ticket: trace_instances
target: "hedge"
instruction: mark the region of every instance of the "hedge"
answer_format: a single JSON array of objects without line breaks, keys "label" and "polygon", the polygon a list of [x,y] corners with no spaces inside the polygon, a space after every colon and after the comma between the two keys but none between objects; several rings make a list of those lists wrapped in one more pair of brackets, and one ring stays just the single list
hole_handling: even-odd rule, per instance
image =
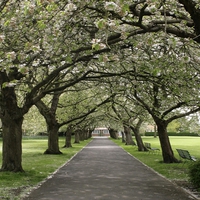
[{"label": "hedge", "polygon": [[[168,136],[200,136],[200,135],[196,134],[198,133],[184,132],[178,132],[180,133],[174,132],[168,132]],[[155,133],[153,132],[145,132],[145,136],[154,136]]]}]

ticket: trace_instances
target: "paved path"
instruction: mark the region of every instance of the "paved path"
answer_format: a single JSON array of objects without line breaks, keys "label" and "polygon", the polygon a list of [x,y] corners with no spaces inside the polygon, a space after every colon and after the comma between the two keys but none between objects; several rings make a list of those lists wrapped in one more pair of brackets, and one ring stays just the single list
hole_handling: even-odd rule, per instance
[{"label": "paved path", "polygon": [[37,189],[33,190],[29,197],[25,198],[25,200],[118,200],[116,199],[125,200],[190,200],[195,198],[170,182],[157,174],[153,171],[128,154],[122,149],[107,138],[96,138],[91,142],[70,161],[60,169],[58,171],[54,176],[46,181]]}]

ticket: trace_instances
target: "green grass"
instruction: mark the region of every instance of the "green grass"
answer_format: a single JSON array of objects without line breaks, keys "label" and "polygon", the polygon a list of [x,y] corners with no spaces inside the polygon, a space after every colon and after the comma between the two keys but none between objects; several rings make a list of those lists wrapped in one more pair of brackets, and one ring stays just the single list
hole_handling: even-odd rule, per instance
[{"label": "green grass", "polygon": [[[64,153],[61,155],[44,155],[43,153],[47,147],[47,138],[40,137],[38,138],[25,138],[22,143],[23,149],[23,159],[22,166],[26,173],[22,173],[0,172],[0,199],[18,200],[27,192],[33,187],[53,173],[57,169],[65,163],[75,154],[83,148],[90,140],[83,141],[79,144],[73,144],[73,148],[68,149],[64,148],[65,149],[59,148]],[[170,180],[188,180],[188,167],[192,162],[187,160],[185,164],[181,163],[166,164],[162,162],[162,158],[161,151],[159,154],[155,154],[146,152],[138,152],[136,147],[124,145],[120,140],[112,140],[142,162]],[[171,136],[170,141],[176,157],[179,158],[175,148],[187,149],[193,156],[200,159],[200,137],[177,137]],[[159,139],[151,137],[143,137],[143,141],[151,143],[152,147],[156,147],[160,148]],[[1,153],[2,146],[2,142],[0,139],[0,166],[2,163],[2,151]],[[60,138],[60,148],[64,145],[64,138]]]},{"label": "green grass", "polygon": [[[193,163],[192,161],[185,161],[184,159],[184,163],[178,163],[166,164],[162,162],[163,160],[161,151],[157,154],[155,153],[143,152],[139,152],[136,147],[132,146],[128,146],[121,142],[120,138],[119,140],[113,140],[113,141],[139,160],[160,174],[171,180],[178,180],[187,181],[189,180],[188,173],[188,169],[189,165]],[[176,148],[187,149],[190,153],[190,154],[200,159],[200,137],[181,137],[171,136],[170,139],[171,144],[176,158],[180,159],[176,150]],[[159,140],[158,138],[150,137],[143,137],[143,142],[150,142],[152,147],[157,147],[161,150]]]},{"label": "green grass", "polygon": [[[63,154],[59,155],[45,155],[43,154],[47,147],[47,138],[43,138],[29,138],[23,139],[22,146],[23,150],[22,163],[23,168],[26,172],[24,173],[0,172],[0,199],[16,200],[23,196],[23,194],[52,174],[53,172],[65,163],[74,155],[83,148],[83,147],[92,140],[83,141],[79,144],[72,144],[73,147],[68,149],[64,148],[60,148]],[[2,142],[0,139],[0,165],[2,165]],[[64,146],[64,142],[65,138],[60,138],[59,143],[60,147]]]}]

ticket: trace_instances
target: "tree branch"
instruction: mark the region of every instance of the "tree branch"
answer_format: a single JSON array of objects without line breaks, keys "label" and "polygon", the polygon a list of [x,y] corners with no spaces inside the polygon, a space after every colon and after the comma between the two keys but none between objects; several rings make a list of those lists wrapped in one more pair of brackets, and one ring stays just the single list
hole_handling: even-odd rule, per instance
[{"label": "tree branch", "polygon": [[169,123],[174,120],[180,118],[184,117],[197,112],[200,111],[200,107],[197,108],[193,110],[191,110],[185,113],[182,113],[178,115],[176,115],[172,117],[165,121],[168,123]]},{"label": "tree branch", "polygon": [[1,12],[9,1],[10,0],[2,0],[4,1],[0,3],[0,12]]},{"label": "tree branch", "polygon": [[97,108],[111,101],[112,99],[115,95],[116,94],[112,94],[111,96],[106,99],[102,102],[98,104],[93,108],[87,112],[79,116],[72,119],[66,121],[62,123],[60,123],[59,127],[60,125],[60,127],[66,124],[68,124],[72,122],[83,118],[96,111]]}]

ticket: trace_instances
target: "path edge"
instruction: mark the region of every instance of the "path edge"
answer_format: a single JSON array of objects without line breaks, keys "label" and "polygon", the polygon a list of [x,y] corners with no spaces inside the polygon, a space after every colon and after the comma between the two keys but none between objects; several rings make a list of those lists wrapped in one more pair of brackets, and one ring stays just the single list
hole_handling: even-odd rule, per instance
[{"label": "path edge", "polygon": [[[188,190],[184,188],[179,186],[175,183],[168,179],[164,176],[156,171],[152,168],[148,166],[137,158],[135,157],[120,146],[115,143],[117,146],[118,146],[129,155],[138,161],[143,165],[158,175],[174,185],[176,187],[182,190],[186,193],[190,195],[192,196],[190,197],[195,198],[192,200],[200,200],[200,198],[199,198],[194,194]],[[112,140],[111,141],[114,143]]]},{"label": "path edge", "polygon": [[60,169],[66,165],[68,165],[70,161],[74,159],[77,155],[78,154],[86,148],[94,139],[95,138],[91,138],[91,141],[86,145],[79,151],[76,153],[68,160],[53,172],[49,175],[43,180],[39,182],[39,183],[32,187],[29,187],[20,194],[20,199],[22,199],[22,200],[28,197],[33,191],[37,189],[48,180],[54,177],[54,176]]}]

